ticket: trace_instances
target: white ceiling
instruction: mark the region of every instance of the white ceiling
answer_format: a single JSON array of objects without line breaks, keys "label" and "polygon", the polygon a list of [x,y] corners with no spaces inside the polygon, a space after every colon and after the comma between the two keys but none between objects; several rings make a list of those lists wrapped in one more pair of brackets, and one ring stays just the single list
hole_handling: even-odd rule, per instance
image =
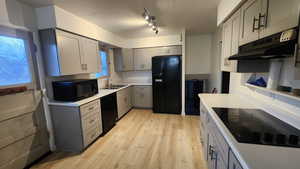
[{"label": "white ceiling", "polygon": [[119,35],[123,37],[132,38],[151,36],[155,35],[153,31],[147,26],[146,22],[142,17],[143,9],[147,8],[151,14],[156,16],[159,26],[160,31],[159,35],[169,35],[176,34],[184,28],[190,33],[194,34],[215,32],[217,22],[217,6],[220,0],[20,0],[35,6],[42,6],[54,4],[74,14],[90,21],[100,26],[101,27]]}]

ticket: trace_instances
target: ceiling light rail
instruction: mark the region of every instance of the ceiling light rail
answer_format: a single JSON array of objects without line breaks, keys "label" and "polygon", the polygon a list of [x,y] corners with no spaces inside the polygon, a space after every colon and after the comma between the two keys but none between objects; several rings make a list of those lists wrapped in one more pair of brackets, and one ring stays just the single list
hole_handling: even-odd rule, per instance
[{"label": "ceiling light rail", "polygon": [[151,16],[150,12],[145,8],[144,7],[144,11],[142,15],[143,17],[147,22],[149,27],[151,27],[153,31],[157,34],[159,33],[158,26],[156,19],[156,18],[155,16]]}]

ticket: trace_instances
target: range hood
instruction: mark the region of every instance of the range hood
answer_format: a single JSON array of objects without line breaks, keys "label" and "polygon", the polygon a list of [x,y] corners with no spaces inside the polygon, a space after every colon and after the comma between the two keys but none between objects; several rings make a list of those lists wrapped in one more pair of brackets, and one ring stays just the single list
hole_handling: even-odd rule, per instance
[{"label": "range hood", "polygon": [[239,51],[237,55],[232,55],[234,56],[229,57],[229,60],[264,60],[282,58],[288,57],[294,55],[295,51],[295,48],[297,48],[297,46],[298,28],[294,28],[289,30],[275,34],[259,40],[249,43],[239,47]]}]

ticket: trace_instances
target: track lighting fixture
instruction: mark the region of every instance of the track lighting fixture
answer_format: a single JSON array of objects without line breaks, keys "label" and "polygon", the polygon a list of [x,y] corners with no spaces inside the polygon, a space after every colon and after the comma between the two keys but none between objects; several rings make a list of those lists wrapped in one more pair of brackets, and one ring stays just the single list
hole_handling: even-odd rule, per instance
[{"label": "track lighting fixture", "polygon": [[158,34],[159,30],[158,32],[158,28],[155,16],[151,16],[149,11],[145,8],[144,9],[144,13],[142,15],[147,22],[148,22],[148,26],[150,26],[155,33]]}]

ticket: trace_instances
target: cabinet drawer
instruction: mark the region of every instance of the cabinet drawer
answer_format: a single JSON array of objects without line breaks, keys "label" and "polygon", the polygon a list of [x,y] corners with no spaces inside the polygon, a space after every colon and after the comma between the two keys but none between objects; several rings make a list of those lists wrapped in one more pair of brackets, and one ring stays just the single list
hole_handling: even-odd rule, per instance
[{"label": "cabinet drawer", "polygon": [[89,115],[84,117],[83,119],[82,117],[82,124],[83,132],[84,132],[93,127],[94,126],[99,126],[101,122],[100,121],[100,116],[99,118],[100,114],[98,113],[90,113]]},{"label": "cabinet drawer", "polygon": [[229,156],[229,169],[243,169],[239,162],[236,158],[232,151],[230,149]]},{"label": "cabinet drawer", "polygon": [[100,131],[99,126],[95,125],[97,126],[94,126],[94,127],[90,129],[85,132],[84,133],[84,145],[85,147],[89,145],[91,143],[100,135]]},{"label": "cabinet drawer", "polygon": [[83,117],[87,116],[91,113],[100,113],[100,100],[95,100],[80,107],[81,117]]}]

